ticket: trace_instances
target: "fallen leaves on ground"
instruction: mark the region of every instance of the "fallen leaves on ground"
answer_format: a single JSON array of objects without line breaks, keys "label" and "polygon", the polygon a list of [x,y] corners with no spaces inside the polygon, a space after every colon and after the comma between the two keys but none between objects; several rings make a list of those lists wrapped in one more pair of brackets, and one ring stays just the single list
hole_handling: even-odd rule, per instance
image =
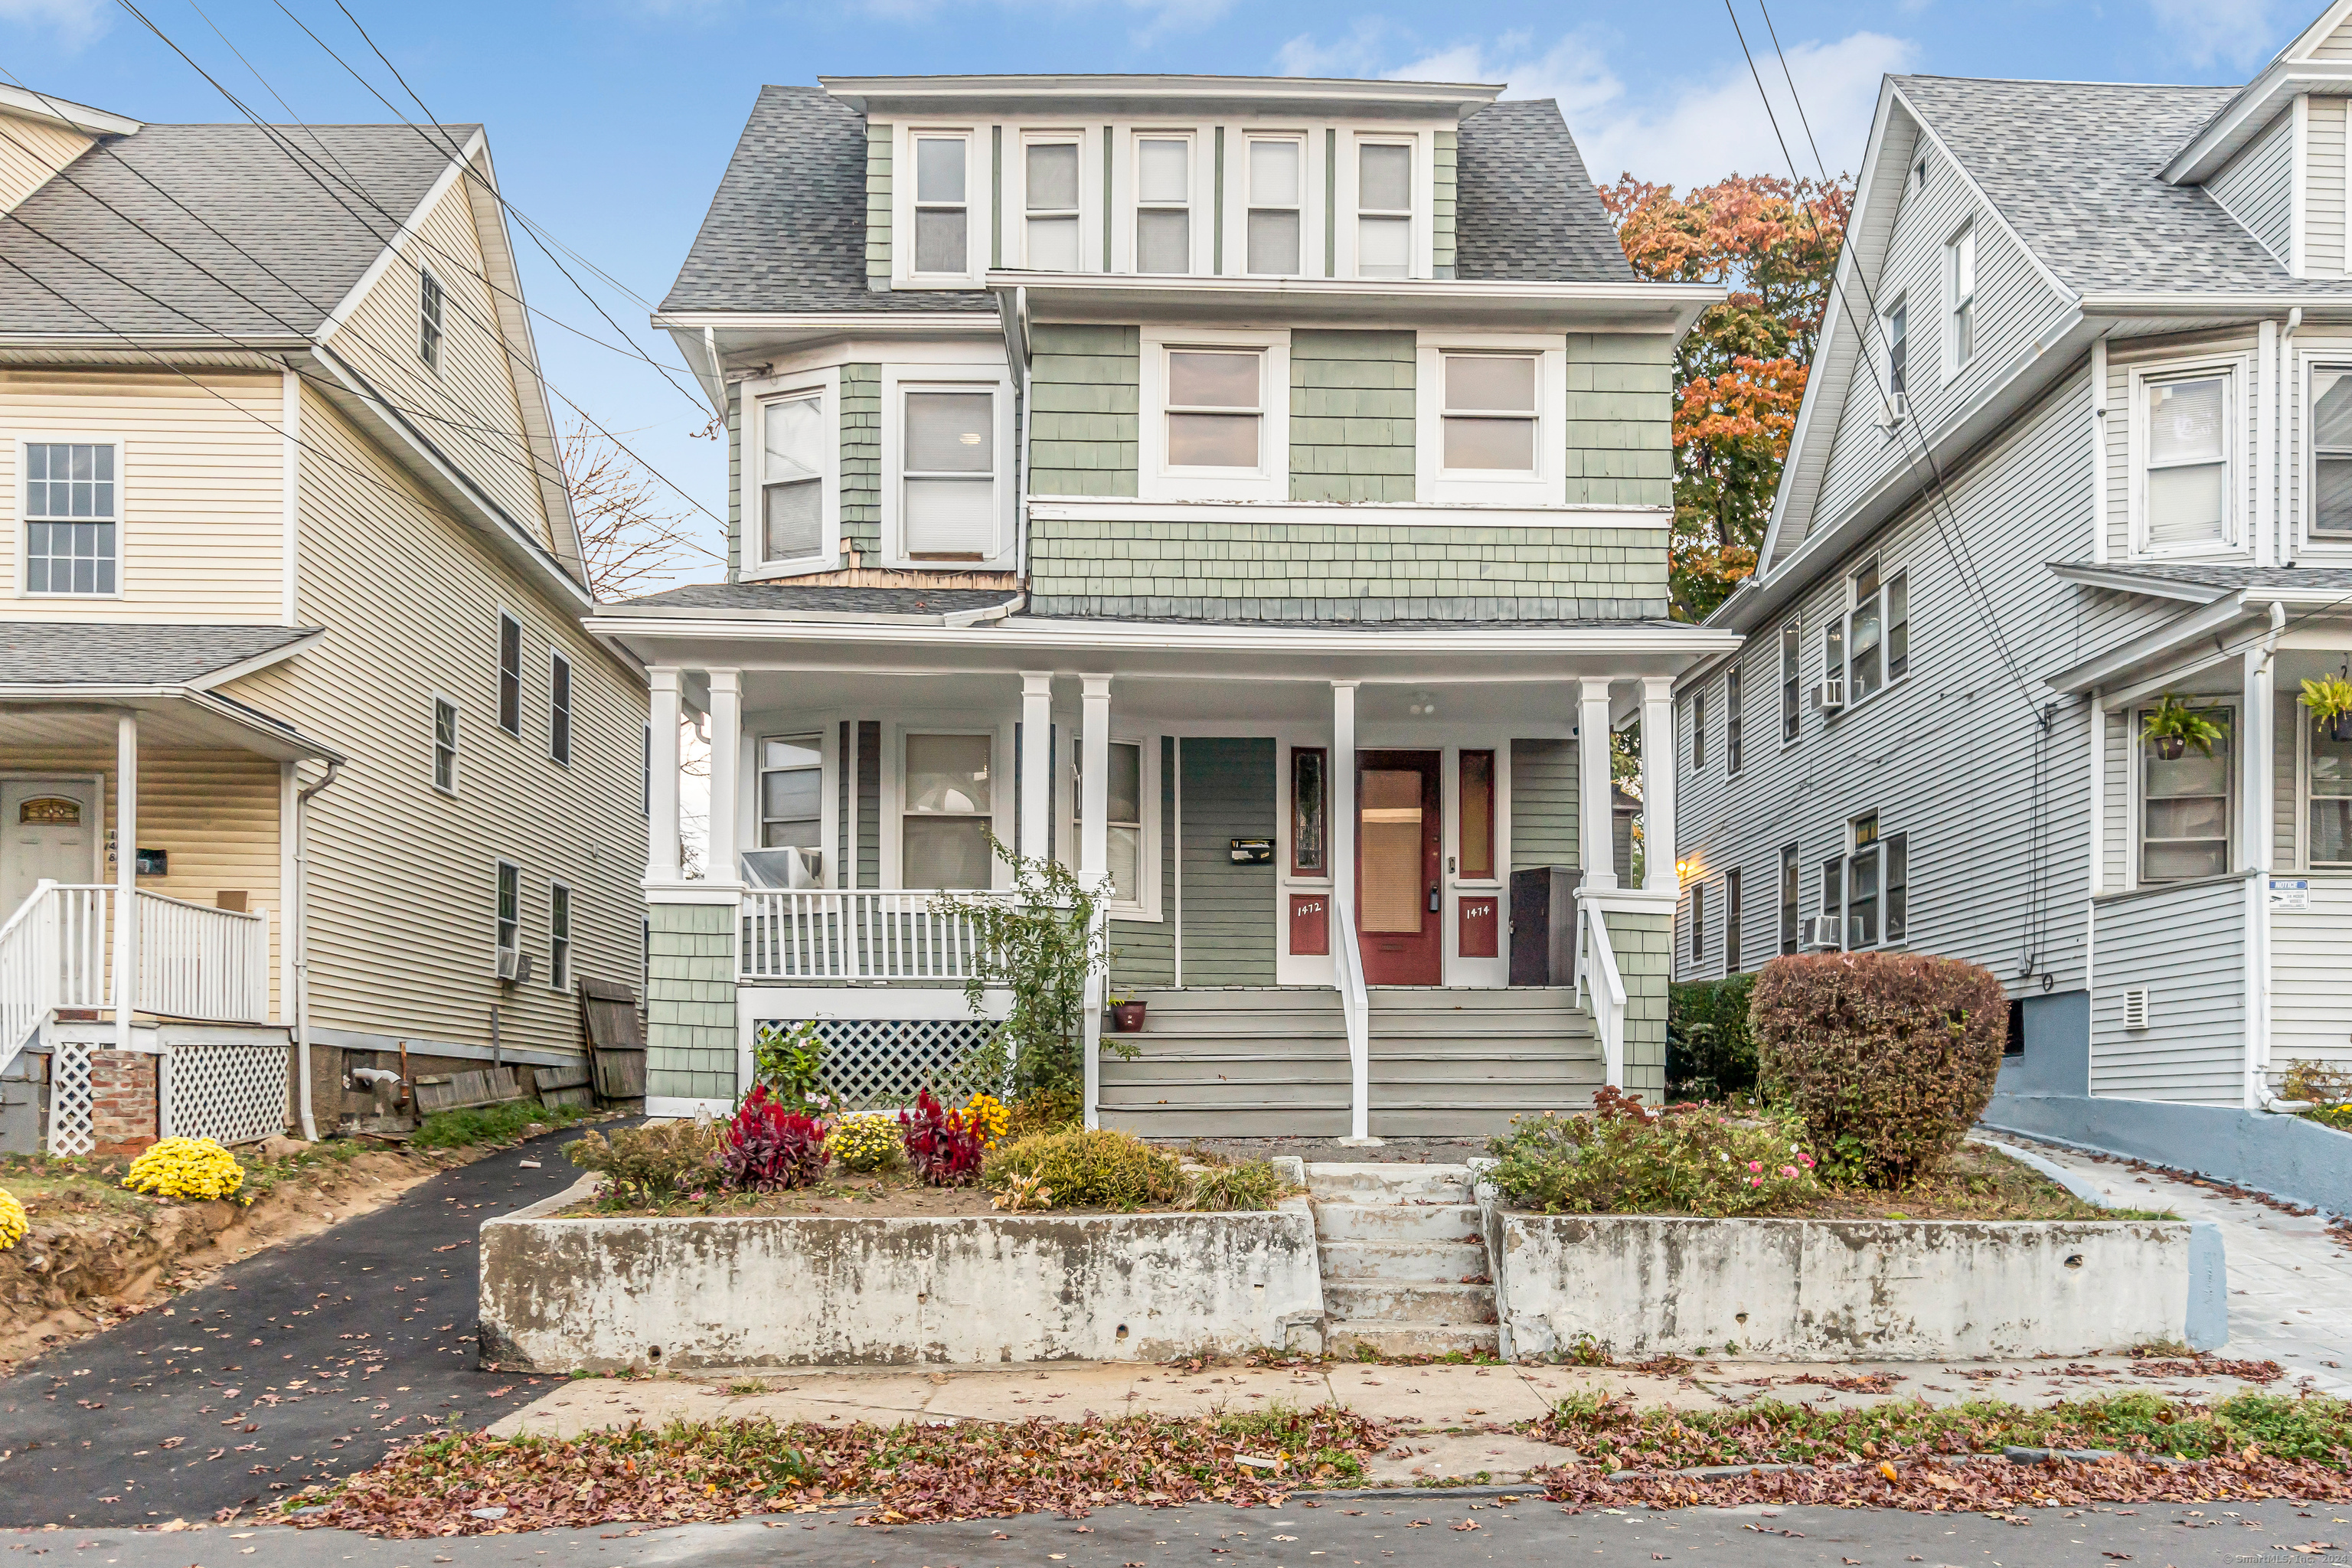
[{"label": "fallen leaves on ground", "polygon": [[[830,1426],[756,1419],[644,1425],[563,1438],[453,1433],[423,1439],[332,1489],[309,1489],[287,1501],[296,1525],[337,1527],[395,1538],[506,1533],[623,1521],[672,1524],[821,1506],[866,1506],[860,1523],[933,1522],[1051,1510],[1076,1518],[1107,1503],[1276,1505],[1304,1483],[1355,1479],[1363,1457],[1387,1446],[1390,1424],[1326,1406],[1187,1420],[1153,1416],[989,1424]],[[1270,1448],[1282,1456],[1274,1469],[1241,1466],[1243,1455]]]},{"label": "fallen leaves on ground", "polygon": [[2136,1375],[2157,1379],[2225,1376],[2250,1383],[2269,1384],[2284,1376],[2283,1368],[2276,1361],[2231,1360],[2210,1356],[2190,1360],[2145,1360],[2133,1362],[2132,1370]]}]

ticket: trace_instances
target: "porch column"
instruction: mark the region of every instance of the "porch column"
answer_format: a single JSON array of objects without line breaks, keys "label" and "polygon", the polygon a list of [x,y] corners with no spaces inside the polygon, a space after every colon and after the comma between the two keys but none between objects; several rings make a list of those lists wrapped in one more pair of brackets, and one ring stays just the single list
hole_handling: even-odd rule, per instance
[{"label": "porch column", "polygon": [[139,997],[138,910],[137,905],[138,720],[135,712],[124,711],[118,716],[116,799],[117,849],[113,1002],[118,1047],[128,1053],[133,1047],[133,1016]]},{"label": "porch column", "polygon": [[1374,1145],[1369,1128],[1369,1024],[1363,990],[1356,911],[1357,871],[1356,830],[1358,824],[1355,680],[1334,680],[1332,684],[1332,746],[1326,773],[1326,820],[1333,894],[1328,911],[1330,952],[1349,1036],[1351,1085],[1350,1131],[1346,1144]]},{"label": "porch column", "polygon": [[1643,885],[1646,890],[1677,892],[1675,795],[1675,747],[1673,684],[1671,679],[1645,678],[1643,681],[1643,710],[1641,737],[1641,776],[1645,852]]},{"label": "porch column", "polygon": [[651,738],[648,790],[648,850],[645,879],[649,884],[674,884],[680,880],[678,772],[679,768],[680,671],[677,667],[655,666],[649,671],[651,696]]},{"label": "porch column", "polygon": [[710,693],[710,768],[709,847],[706,881],[731,885],[739,880],[737,848],[740,789],[741,712],[740,670],[714,669],[708,671]]},{"label": "porch column", "polygon": [[[1077,874],[1081,882],[1099,897],[1093,931],[1089,932],[1091,952],[1100,952],[1100,934],[1108,926],[1103,911],[1108,901],[1101,886],[1108,874],[1108,789],[1110,675],[1082,676],[1082,743]],[[1086,990],[1084,1050],[1084,1117],[1088,1128],[1099,1126],[1099,1045],[1108,973],[1090,965]]]},{"label": "porch column", "polygon": [[1019,855],[1032,859],[1046,857],[1050,846],[1053,800],[1053,751],[1051,724],[1052,673],[1024,671],[1022,675],[1022,731],[1019,786]]},{"label": "porch column", "polygon": [[1580,843],[1583,889],[1596,891],[1613,890],[1618,887],[1614,869],[1609,681],[1605,679],[1583,679],[1579,681],[1579,711]]},{"label": "porch column", "polygon": [[[2273,694],[2272,649],[2257,642],[2243,654],[2242,719],[2238,738],[2242,811],[2243,868],[2256,874],[2246,883],[2247,910],[2244,1102],[2248,1110],[2260,1110],[2270,1093],[2272,977],[2272,920],[2268,900],[2267,873],[2274,867],[2273,776],[2275,758]],[[2283,625],[2284,614],[2273,605],[2273,627]]]}]

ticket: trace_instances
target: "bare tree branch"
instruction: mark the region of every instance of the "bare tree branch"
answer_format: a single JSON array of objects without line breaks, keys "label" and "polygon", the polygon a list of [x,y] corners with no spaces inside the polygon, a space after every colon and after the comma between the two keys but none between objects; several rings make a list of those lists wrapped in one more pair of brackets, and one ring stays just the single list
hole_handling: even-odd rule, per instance
[{"label": "bare tree branch", "polygon": [[583,419],[573,426],[563,441],[562,458],[591,591],[600,602],[628,598],[653,589],[690,563],[707,562],[724,566],[725,560],[682,528],[688,514],[658,508],[654,498],[661,493],[656,482],[608,438],[597,433]]}]

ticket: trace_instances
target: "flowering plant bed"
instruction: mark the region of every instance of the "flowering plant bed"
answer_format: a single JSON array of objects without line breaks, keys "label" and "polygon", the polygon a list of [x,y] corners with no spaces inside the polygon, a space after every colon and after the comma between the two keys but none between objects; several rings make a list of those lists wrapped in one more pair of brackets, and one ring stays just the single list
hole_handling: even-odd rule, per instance
[{"label": "flowering plant bed", "polygon": [[[563,1210],[561,1217],[677,1215],[680,1216],[822,1215],[871,1217],[988,1215],[997,1212],[997,1193],[979,1185],[932,1186],[910,1171],[902,1168],[870,1173],[837,1170],[815,1186],[762,1193],[701,1190],[662,1203],[642,1203],[638,1194],[604,1190]],[[1057,1213],[1177,1212],[1184,1206],[1181,1202],[1143,1205],[1119,1212],[1099,1205]]]}]

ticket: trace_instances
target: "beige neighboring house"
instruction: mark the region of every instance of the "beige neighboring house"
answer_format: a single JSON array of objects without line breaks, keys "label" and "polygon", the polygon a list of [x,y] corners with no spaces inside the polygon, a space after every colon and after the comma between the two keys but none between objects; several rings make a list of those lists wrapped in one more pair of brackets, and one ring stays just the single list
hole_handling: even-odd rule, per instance
[{"label": "beige neighboring house", "polygon": [[488,149],[479,127],[343,126],[152,125],[0,85],[0,1148],[119,1149],[176,1131],[248,1139],[291,1126],[323,1131],[372,1101],[362,1068],[426,1072],[577,1059],[582,979],[637,984],[641,972],[646,679],[579,626],[593,606]]}]

